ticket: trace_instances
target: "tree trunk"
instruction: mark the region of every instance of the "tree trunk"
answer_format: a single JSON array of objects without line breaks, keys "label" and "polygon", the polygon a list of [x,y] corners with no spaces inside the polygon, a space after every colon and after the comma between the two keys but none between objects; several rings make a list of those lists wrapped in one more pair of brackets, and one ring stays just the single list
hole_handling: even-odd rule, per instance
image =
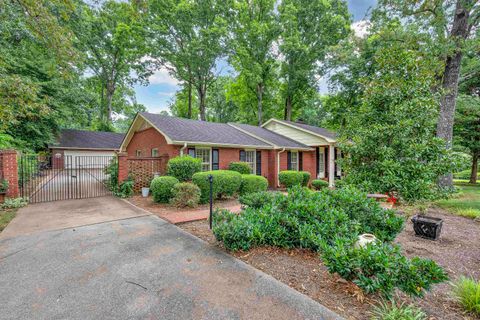
[{"label": "tree trunk", "polygon": [[474,184],[476,184],[478,172],[478,161],[479,153],[474,153],[472,156],[472,163],[471,174],[470,178],[469,183]]},{"label": "tree trunk", "polygon": [[[458,89],[458,82],[460,71],[462,56],[462,51],[461,47],[463,40],[467,38],[468,34],[468,24],[469,12],[463,6],[463,0],[457,0],[456,9],[452,29],[449,38],[456,42],[456,48],[452,54],[447,57],[445,67],[443,78],[442,87],[445,93],[440,102],[440,111],[437,126],[437,136],[445,141],[446,148],[450,149],[452,145],[454,119]],[[438,183],[440,187],[450,187],[453,185],[452,174],[451,173],[439,178]]]},{"label": "tree trunk", "polygon": [[287,95],[285,102],[284,119],[284,120],[291,121],[292,111],[292,99],[290,95]]},{"label": "tree trunk", "polygon": [[187,115],[189,119],[192,119],[192,86],[190,81],[188,84],[188,115]]},{"label": "tree trunk", "polygon": [[264,92],[263,84],[259,84],[261,83],[257,84],[257,109],[258,124],[259,128],[262,124],[263,122],[263,90]]},{"label": "tree trunk", "polygon": [[108,124],[111,124],[112,122],[112,105],[113,97],[115,90],[115,85],[111,83],[107,82],[106,95],[107,102],[106,111],[106,120]]},{"label": "tree trunk", "polygon": [[203,85],[197,88],[199,102],[200,120],[202,121],[206,121],[206,111],[205,113],[206,105],[206,91]]}]

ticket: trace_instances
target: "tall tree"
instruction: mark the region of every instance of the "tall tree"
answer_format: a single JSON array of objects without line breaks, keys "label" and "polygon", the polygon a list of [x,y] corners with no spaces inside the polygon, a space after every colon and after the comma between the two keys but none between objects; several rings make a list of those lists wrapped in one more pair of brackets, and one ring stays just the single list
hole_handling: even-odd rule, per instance
[{"label": "tall tree", "polygon": [[[444,68],[438,76],[441,80],[438,87],[442,93],[442,97],[440,101],[440,110],[437,123],[437,136],[445,141],[446,148],[450,149],[452,145],[454,120],[459,79],[462,59],[467,41],[480,22],[480,3],[476,0],[424,0],[420,1],[414,0],[380,0],[377,12],[388,18],[399,17],[404,24],[414,24],[420,27],[426,33],[432,37],[432,41],[429,43],[432,54],[437,54],[438,58],[444,63]],[[452,173],[439,178],[439,185],[443,187],[452,186]]]},{"label": "tall tree", "polygon": [[268,86],[276,72],[277,63],[273,45],[278,38],[280,31],[278,20],[275,13],[275,0],[236,0],[234,3],[234,14],[230,55],[229,59],[232,65],[246,83],[248,88],[254,92],[256,99],[257,119],[257,123],[260,127],[263,122],[263,103],[265,91],[269,89]]},{"label": "tall tree", "polygon": [[[175,78],[185,83],[187,88],[196,88],[200,115],[201,120],[206,121],[206,113],[207,91],[214,81],[218,59],[225,54],[227,27],[226,15],[228,11],[228,1],[216,0],[149,0],[149,24],[151,29],[152,51],[151,55],[159,60],[162,66],[166,67]],[[191,91],[189,91],[189,114],[191,117]]]},{"label": "tall tree", "polygon": [[107,127],[112,125],[113,101],[116,90],[120,87],[130,87],[135,83],[146,83],[151,72],[148,67],[150,62],[144,58],[147,53],[145,40],[146,32],[141,13],[133,2],[121,2],[109,0],[98,6],[85,4],[79,5],[72,23],[72,29],[75,33],[79,50],[84,53],[84,62],[87,66],[87,70],[94,74],[101,83],[101,120]]},{"label": "tall tree", "polygon": [[283,0],[278,8],[280,16],[281,34],[279,47],[282,58],[281,75],[284,81],[283,93],[284,97],[284,119],[291,120],[293,108],[299,101],[304,93],[311,88],[315,88],[318,80],[324,72],[322,65],[331,47],[347,36],[350,24],[350,15],[345,1],[341,0]]}]

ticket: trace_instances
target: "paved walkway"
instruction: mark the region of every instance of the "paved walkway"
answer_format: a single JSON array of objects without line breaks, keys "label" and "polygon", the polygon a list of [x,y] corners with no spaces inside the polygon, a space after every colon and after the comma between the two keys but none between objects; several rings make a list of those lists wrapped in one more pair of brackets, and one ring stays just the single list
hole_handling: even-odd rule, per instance
[{"label": "paved walkway", "polygon": [[[157,213],[157,215],[171,223],[176,224],[209,219],[210,209],[202,210],[197,210],[193,209],[188,211],[174,211],[166,213]],[[222,209],[227,209],[233,212],[241,212],[241,205],[235,205],[233,206],[229,206]]]},{"label": "paved walkway", "polygon": [[0,235],[0,239],[29,234],[41,231],[55,230],[80,226],[121,219],[147,215],[150,213],[130,205],[124,201],[111,196],[73,200],[66,200],[32,204],[20,209],[15,217]]},{"label": "paved walkway", "polygon": [[54,231],[39,232],[29,235],[0,240],[0,319],[197,319],[317,319],[339,319],[336,315],[316,302],[265,274],[155,216],[145,216]]}]

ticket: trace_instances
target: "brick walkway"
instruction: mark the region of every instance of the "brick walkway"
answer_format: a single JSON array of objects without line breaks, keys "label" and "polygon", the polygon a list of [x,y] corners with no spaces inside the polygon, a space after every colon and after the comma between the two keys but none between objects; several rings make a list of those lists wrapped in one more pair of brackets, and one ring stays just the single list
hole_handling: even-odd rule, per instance
[{"label": "brick walkway", "polygon": [[[173,211],[166,213],[153,213],[156,215],[168,221],[173,224],[177,224],[194,221],[200,220],[204,220],[208,219],[209,215],[209,209],[200,210],[196,209],[193,209],[189,211]],[[222,208],[227,209],[233,212],[241,212],[241,205],[235,205],[233,206],[227,206]],[[148,208],[145,209],[148,210]]]}]

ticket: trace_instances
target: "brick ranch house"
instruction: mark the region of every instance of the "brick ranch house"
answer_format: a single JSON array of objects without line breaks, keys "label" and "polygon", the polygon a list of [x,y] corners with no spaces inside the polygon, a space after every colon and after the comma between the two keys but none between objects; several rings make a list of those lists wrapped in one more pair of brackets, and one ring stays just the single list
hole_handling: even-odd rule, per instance
[{"label": "brick ranch house", "polygon": [[278,186],[278,172],[285,170],[301,170],[310,172],[312,179],[318,178],[328,180],[330,187],[334,185],[335,178],[341,176],[340,166],[336,166],[335,160],[340,156],[340,152],[335,146],[336,142],[335,134],[325,129],[295,122],[271,119],[261,127],[235,123],[217,123],[193,120],[143,112],[137,114],[123,140],[120,147],[120,151],[127,154],[129,159],[140,158],[154,158],[158,157],[169,158],[187,154],[202,160],[202,171],[228,169],[229,162],[242,161],[249,163],[253,173],[267,177],[270,187],[274,188]]}]

